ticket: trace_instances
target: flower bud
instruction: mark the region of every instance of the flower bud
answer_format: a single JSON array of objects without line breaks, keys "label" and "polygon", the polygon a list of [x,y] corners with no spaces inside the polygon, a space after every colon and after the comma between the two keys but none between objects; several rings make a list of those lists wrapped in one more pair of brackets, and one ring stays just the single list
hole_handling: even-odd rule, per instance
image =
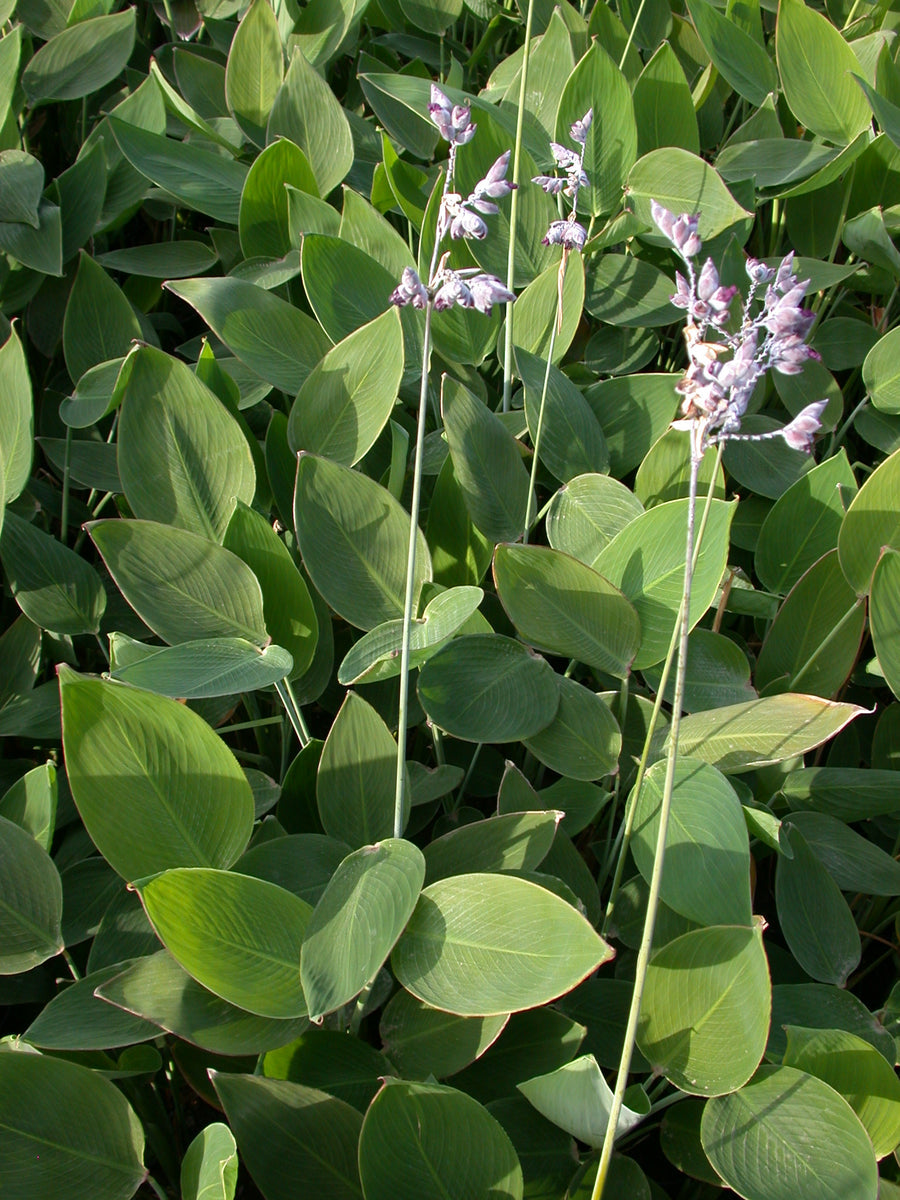
[{"label": "flower bud", "polygon": [[580,119],[575,121],[570,128],[570,135],[573,141],[583,146],[586,141],[587,134],[591,126],[593,118],[593,108],[590,108],[584,116]]},{"label": "flower bud", "polygon": [[806,406],[791,422],[780,431],[788,445],[793,449],[806,453],[810,453],[812,449],[815,435],[821,427],[821,417],[827,405],[827,400],[823,399]]},{"label": "flower bud", "polygon": [[428,301],[428,292],[415,270],[406,266],[402,271],[401,281],[390,297],[390,302],[400,307],[412,304],[414,308],[424,309]]}]

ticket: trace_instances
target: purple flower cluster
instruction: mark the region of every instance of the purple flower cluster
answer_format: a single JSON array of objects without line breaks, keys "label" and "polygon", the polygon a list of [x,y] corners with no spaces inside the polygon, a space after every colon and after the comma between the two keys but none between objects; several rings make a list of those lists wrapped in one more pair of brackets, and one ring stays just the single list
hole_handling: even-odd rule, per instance
[{"label": "purple flower cluster", "polygon": [[472,140],[477,127],[470,119],[470,108],[464,105],[452,105],[447,97],[436,85],[432,84],[430,102],[428,106],[429,115],[444,139],[453,147],[465,144]]},{"label": "purple flower cluster", "polygon": [[[750,286],[746,298],[741,297],[740,327],[733,334],[726,330],[732,322],[732,303],[739,290],[735,285],[722,286],[713,261],[708,258],[698,273],[694,260],[703,247],[698,232],[700,214],[676,216],[655,201],[650,201],[653,220],[685,263],[688,277],[676,272],[676,291],[670,302],[687,312],[685,337],[690,365],[675,389],[683,396],[682,413],[689,420],[702,421],[706,443],[735,438],[756,439],[780,436],[794,449],[810,452],[827,401],[817,401],[807,406],[788,426],[766,435],[740,435],[741,422],[757,382],[771,369],[787,375],[799,373],[808,359],[821,357],[805,343],[814,322],[814,313],[800,306],[810,281],[800,281],[793,271],[793,253],[788,254],[775,270],[752,258],[745,264]],[[764,285],[766,289],[761,304],[755,305],[756,291]],[[706,340],[711,326],[717,340]]]},{"label": "purple flower cluster", "polygon": [[565,174],[556,176],[534,176],[532,182],[540,186],[547,194],[557,196],[561,194],[571,198],[572,204],[568,218],[552,222],[542,242],[546,245],[562,245],[564,250],[583,249],[588,233],[576,220],[577,195],[580,189],[591,184],[583,168],[586,141],[593,119],[593,110],[589,109],[583,117],[573,123],[570,129],[571,139],[581,147],[580,151],[573,151],[555,142],[549,143],[556,165]]},{"label": "purple flower cluster", "polygon": [[443,311],[455,305],[464,308],[473,308],[487,315],[491,313],[493,304],[514,301],[515,295],[497,277],[470,269],[455,271],[442,264],[429,289],[422,282],[415,270],[408,268],[404,269],[401,282],[390,297],[390,302],[400,307],[408,304],[423,310],[431,296],[436,311]]},{"label": "purple flower cluster", "polygon": [[478,182],[470,195],[464,200],[460,194],[453,192],[445,192],[439,215],[437,235],[439,241],[449,231],[451,239],[467,238],[481,240],[487,235],[488,226],[479,214],[493,215],[499,211],[495,200],[510,194],[515,187],[506,177],[511,151],[506,151],[494,162],[484,178]]}]

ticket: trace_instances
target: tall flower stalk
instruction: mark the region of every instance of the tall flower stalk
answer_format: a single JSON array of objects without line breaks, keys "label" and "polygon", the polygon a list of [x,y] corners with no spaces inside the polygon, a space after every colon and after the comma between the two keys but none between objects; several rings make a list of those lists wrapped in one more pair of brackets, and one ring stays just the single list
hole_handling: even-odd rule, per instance
[{"label": "tall flower stalk", "polygon": [[[711,258],[698,270],[695,260],[702,250],[698,213],[676,216],[654,201],[651,207],[654,222],[684,262],[687,276],[676,273],[677,290],[671,302],[686,311],[685,340],[689,365],[676,390],[683,396],[679,426],[688,430],[690,438],[690,468],[683,593],[676,624],[677,660],[665,775],[652,873],[628,1019],[592,1200],[602,1200],[631,1066],[658,908],[674,782],[687,666],[692,582],[699,546],[695,533],[698,472],[707,446],[734,440],[765,440],[780,436],[795,450],[810,453],[827,401],[812,402],[785,427],[761,434],[741,433],[741,422],[756,384],[771,369],[787,375],[799,373],[807,359],[819,357],[806,343],[815,315],[800,305],[810,284],[793,274],[793,254],[787,255],[776,270],[750,258],[746,264],[749,286],[735,330],[731,307],[739,291],[735,285],[723,286]],[[638,783],[629,808],[636,806]],[[761,287],[766,287],[761,301],[756,297]],[[628,846],[623,842],[619,863]]]},{"label": "tall flower stalk", "polygon": [[571,199],[571,207],[567,217],[552,222],[541,243],[545,245],[560,245],[562,250],[557,279],[557,296],[556,315],[551,330],[537,423],[534,436],[533,454],[526,508],[523,542],[527,544],[531,527],[534,520],[537,473],[549,377],[557,333],[561,330],[563,317],[564,287],[569,256],[572,250],[582,250],[588,233],[577,220],[577,201],[579,190],[590,183],[583,166],[587,135],[593,119],[592,107],[581,119],[574,122],[570,129],[570,137],[581,149],[574,151],[554,142],[550,144],[555,163],[563,175],[537,176],[531,180],[551,196],[563,195]]},{"label": "tall flower stalk", "polygon": [[401,637],[397,758],[393,830],[395,838],[402,836],[405,820],[406,798],[405,740],[409,697],[410,636],[415,598],[416,545],[421,497],[422,470],[432,338],[432,314],[456,306],[490,315],[494,304],[514,302],[515,294],[499,279],[476,268],[452,269],[449,265],[450,251],[441,253],[441,246],[447,236],[451,239],[482,240],[489,232],[484,217],[498,213],[497,200],[511,193],[516,185],[506,180],[510,151],[501,155],[466,198],[454,191],[457,151],[472,140],[477,129],[467,105],[454,105],[438,87],[432,84],[428,113],[450,148],[436,224],[435,237],[427,281],[423,281],[413,268],[404,268],[400,282],[390,297],[392,304],[425,310],[425,324],[412,489],[404,609]]}]

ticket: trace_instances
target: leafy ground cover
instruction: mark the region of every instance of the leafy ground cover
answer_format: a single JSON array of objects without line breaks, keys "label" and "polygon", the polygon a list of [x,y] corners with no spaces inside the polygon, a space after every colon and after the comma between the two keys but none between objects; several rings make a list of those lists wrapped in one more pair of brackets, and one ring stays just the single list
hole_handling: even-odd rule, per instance
[{"label": "leafy ground cover", "polygon": [[889,1200],[899,1194],[900,654],[900,254],[900,72],[889,4],[622,0],[616,5],[460,0],[177,0],[129,7],[114,0],[0,0],[0,551],[6,586],[0,605],[0,1176],[6,1200],[287,1198],[629,1200]]}]

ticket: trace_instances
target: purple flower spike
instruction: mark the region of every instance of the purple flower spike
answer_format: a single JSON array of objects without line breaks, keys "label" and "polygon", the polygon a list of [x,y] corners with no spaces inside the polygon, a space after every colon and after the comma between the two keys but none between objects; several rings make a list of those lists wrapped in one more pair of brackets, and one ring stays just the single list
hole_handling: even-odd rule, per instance
[{"label": "purple flower spike", "polygon": [[651,215],[654,222],[664,236],[671,240],[675,219],[674,215],[667,209],[651,198]]},{"label": "purple flower spike", "polygon": [[749,258],[745,264],[746,273],[751,282],[757,285],[770,283],[775,277],[775,271],[767,266],[762,262],[753,258]]},{"label": "purple flower spike", "polygon": [[467,284],[456,274],[452,272],[447,272],[446,277],[435,295],[434,306],[436,311],[443,311],[455,305],[465,308],[474,307],[474,298]]},{"label": "purple flower spike", "polygon": [[567,180],[563,177],[538,176],[532,178],[532,182],[539,185],[548,195],[558,195],[567,185]]},{"label": "purple flower spike", "polygon": [[470,111],[467,106],[459,105],[452,106],[448,98],[436,85],[431,84],[431,99],[428,107],[429,115],[444,139],[453,145],[463,145],[470,141],[474,135],[477,126],[470,121]]},{"label": "purple flower spike", "polygon": [[505,179],[511,152],[507,150],[496,160],[483,179],[476,185],[472,196],[479,197],[486,196],[496,199],[501,198],[511,193],[518,186]]},{"label": "purple flower spike", "polygon": [[486,315],[490,315],[493,303],[507,303],[515,300],[515,293],[511,292],[497,277],[486,274],[479,274],[468,281],[468,286],[473,299],[475,308]]},{"label": "purple flower spike", "polygon": [[488,228],[486,224],[480,216],[460,206],[450,224],[450,237],[456,239],[464,238],[481,240],[487,236]]},{"label": "purple flower spike", "polygon": [[390,302],[400,307],[412,304],[414,308],[424,309],[428,301],[428,292],[415,270],[406,266],[402,273],[401,282],[390,296]]},{"label": "purple flower spike", "polygon": [[586,114],[580,120],[576,120],[571,126],[570,133],[572,140],[583,146],[586,141],[587,134],[591,126],[593,117],[593,110],[591,107]]},{"label": "purple flower spike", "polygon": [[791,422],[780,431],[786,442],[791,448],[804,453],[810,453],[812,449],[815,435],[821,427],[821,417],[827,405],[827,400],[823,399],[806,406]]},{"label": "purple flower spike", "polygon": [[574,168],[580,169],[581,165],[581,156],[577,153],[555,142],[551,142],[550,145],[554,160],[560,168],[567,171]]},{"label": "purple flower spike", "polygon": [[577,222],[569,220],[559,220],[551,223],[546,235],[542,240],[543,245],[561,245],[569,249],[582,249],[586,241],[587,233],[583,226]]},{"label": "purple flower spike", "polygon": [[702,246],[698,233],[700,214],[683,214],[676,218],[672,229],[671,240],[684,258],[693,258],[699,253]]}]

